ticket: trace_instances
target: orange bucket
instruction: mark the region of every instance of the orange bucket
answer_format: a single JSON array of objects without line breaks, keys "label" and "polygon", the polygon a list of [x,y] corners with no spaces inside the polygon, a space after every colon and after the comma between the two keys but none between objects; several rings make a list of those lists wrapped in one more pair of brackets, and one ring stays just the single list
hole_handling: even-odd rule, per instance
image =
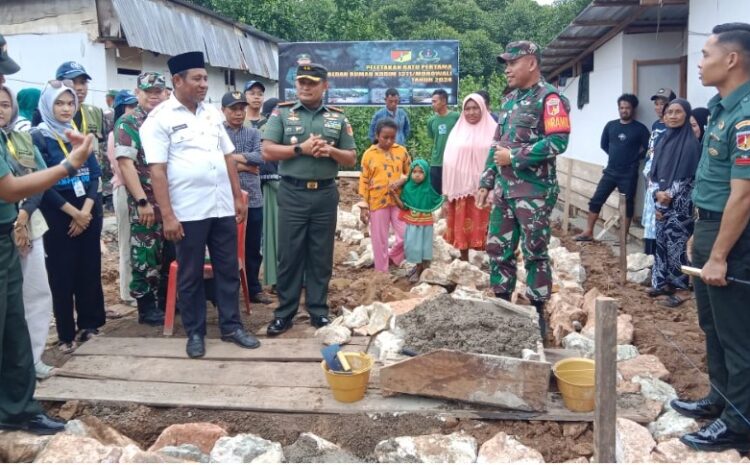
[{"label": "orange bucket", "polygon": [[553,372],[556,378],[558,386],[562,395],[564,404],[567,409],[574,412],[589,412],[594,410],[595,404],[595,361],[583,358],[567,358],[557,362],[553,367]]},{"label": "orange bucket", "polygon": [[343,352],[352,369],[351,373],[335,372],[329,369],[325,360],[321,361],[321,366],[325,374],[328,383],[332,390],[334,399],[340,402],[346,403],[350,403],[358,401],[364,398],[368,385],[370,372],[374,362],[373,358],[369,355],[364,353]]}]

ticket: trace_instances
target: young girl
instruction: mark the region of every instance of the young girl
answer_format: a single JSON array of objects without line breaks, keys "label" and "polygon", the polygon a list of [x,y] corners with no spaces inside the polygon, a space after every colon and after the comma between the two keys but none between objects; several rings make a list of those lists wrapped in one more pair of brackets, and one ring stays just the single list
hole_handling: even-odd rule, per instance
[{"label": "young girl", "polygon": [[[392,193],[397,193],[406,180],[403,176],[409,172],[410,158],[405,148],[395,142],[398,127],[392,119],[383,119],[376,124],[376,142],[363,155],[361,163],[362,169],[359,185],[359,192],[365,203],[361,208],[361,221],[370,225],[374,265],[377,271],[388,272],[389,258],[396,266],[400,265],[404,258],[403,237],[405,224],[398,218],[400,211]],[[396,235],[396,240],[392,249],[388,250],[389,229],[392,225]]]},{"label": "young girl", "polygon": [[400,196],[393,195],[394,199],[402,209],[400,217],[406,224],[404,243],[406,260],[411,263],[415,263],[416,267],[410,274],[410,281],[416,282],[424,269],[428,267],[433,256],[433,212],[442,206],[444,198],[434,190],[430,181],[430,171],[428,162],[422,159],[418,159],[411,164],[409,175]]}]

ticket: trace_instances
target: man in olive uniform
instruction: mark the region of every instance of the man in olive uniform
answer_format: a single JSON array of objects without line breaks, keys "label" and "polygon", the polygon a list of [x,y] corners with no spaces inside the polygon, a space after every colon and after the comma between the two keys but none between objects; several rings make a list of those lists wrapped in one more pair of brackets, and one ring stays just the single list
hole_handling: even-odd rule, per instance
[{"label": "man in olive uniform", "polygon": [[326,67],[311,63],[298,66],[296,77],[297,101],[281,103],[272,113],[264,129],[262,152],[265,160],[280,161],[279,172],[281,179],[278,195],[278,276],[277,287],[279,305],[267,330],[269,337],[281,334],[290,328],[299,305],[303,276],[306,282],[306,305],[314,328],[329,324],[327,297],[329,281],[332,273],[334,240],[339,196],[335,181],[339,165],[352,166],[356,163],[355,143],[351,126],[341,110],[323,103],[323,95],[328,87]]},{"label": "man in olive uniform", "polygon": [[89,104],[83,103],[88,96],[89,82],[92,78],[81,64],[74,61],[69,61],[61,64],[56,71],[56,80],[72,80],[76,94],[81,105],[73,119],[73,127],[84,134],[91,134],[95,136],[94,148],[96,157],[102,169],[102,178],[100,188],[103,198],[103,205],[108,206],[112,205],[112,192],[111,181],[113,174],[108,157],[106,156],[107,138],[114,122],[107,118],[101,108]]},{"label": "man in olive uniform", "polygon": [[681,414],[694,418],[716,420],[697,432],[682,436],[682,442],[695,449],[709,451],[736,449],[743,453],[750,451],[750,346],[747,342],[750,326],[750,285],[732,282],[731,278],[750,281],[750,124],[750,23],[730,23],[716,26],[703,47],[699,70],[702,85],[717,87],[718,93],[708,103],[710,117],[704,140],[702,156],[697,170],[693,198],[697,213],[693,241],[692,259],[694,266],[701,267],[701,279],[694,280],[694,286],[699,323],[706,336],[707,362],[711,390],[707,396],[696,401],[674,399],[670,405]]},{"label": "man in olive uniform", "polygon": [[169,263],[174,256],[174,252],[165,254],[165,250],[171,250],[173,246],[166,244],[163,235],[160,210],[154,196],[149,169],[139,134],[139,130],[150,112],[164,100],[166,83],[165,78],[160,73],[146,72],[138,76],[136,93],[139,104],[131,114],[125,115],[119,119],[114,131],[115,154],[128,194],[128,206],[130,222],[130,261],[132,269],[132,280],[130,284],[130,295],[137,300],[139,323],[158,327],[164,323],[164,309],[166,297],[166,283]]},{"label": "man in olive uniform", "polygon": [[570,128],[568,101],[558,93],[555,87],[545,82],[540,73],[540,48],[529,40],[509,43],[497,60],[507,63],[505,73],[510,87],[515,89],[505,97],[499,115],[498,126],[486,169],[481,178],[477,201],[480,206],[486,205],[489,191],[492,191],[492,209],[486,250],[490,258],[491,285],[497,297],[509,300],[516,285],[516,263],[515,254],[520,238],[527,276],[526,296],[536,308],[543,341],[546,334],[546,325],[543,313],[544,303],[549,299],[551,291],[551,272],[547,250],[550,234],[549,219],[559,191],[556,174],[556,156],[564,152],[567,147]]}]

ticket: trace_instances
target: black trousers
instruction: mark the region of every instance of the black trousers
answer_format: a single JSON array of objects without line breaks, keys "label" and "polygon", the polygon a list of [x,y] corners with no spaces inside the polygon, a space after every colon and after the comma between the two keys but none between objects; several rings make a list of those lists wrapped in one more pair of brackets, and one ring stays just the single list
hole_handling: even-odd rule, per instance
[{"label": "black trousers", "polygon": [[[92,209],[92,219],[88,228],[77,237],[68,237],[68,231],[72,218],[59,209],[43,206],[42,211],[49,228],[43,238],[46,255],[46,267],[53,300],[53,307],[59,341],[68,343],[73,341],[78,330],[98,328],[105,324],[105,309],[101,278],[101,234],[103,222],[101,198],[99,198]],[[73,206],[80,209],[85,201],[84,197],[77,198],[71,191],[62,195]]]},{"label": "black trousers", "polygon": [[627,218],[632,218],[634,214],[634,205],[638,180],[638,171],[626,170],[621,173],[614,173],[608,170],[605,170],[589,203],[589,211],[593,213],[599,213],[603,205],[616,187],[619,192],[626,195],[626,214]]},{"label": "black trousers", "polygon": [[0,225],[0,423],[19,423],[42,411],[41,406],[33,399],[36,383],[32,350],[26,321],[22,295],[22,284],[23,280],[20,262],[15,245],[10,234],[10,224]]},{"label": "black trousers", "polygon": [[295,185],[284,180],[280,182],[277,200],[278,206],[278,267],[277,290],[280,304],[274,313],[276,318],[290,318],[298,311],[302,286],[304,277],[305,283],[307,311],[313,316],[327,316],[329,311],[327,302],[328,286],[332,274],[334,242],[339,196],[337,185],[333,183],[315,190]]},{"label": "black trousers", "polygon": [[[721,417],[733,431],[750,434],[750,346],[747,341],[750,330],[750,286],[744,284],[730,283],[725,287],[708,286],[699,278],[693,281],[700,327],[705,332],[708,372],[713,387],[708,398],[717,403],[726,405]],[[720,220],[699,220],[695,222],[694,235],[694,249],[693,254],[694,266],[702,268],[708,259],[720,228]],[[750,280],[750,226],[748,226],[730,252],[727,261],[727,275],[744,280]],[[730,402],[725,402],[724,398],[718,393],[722,393]]]},{"label": "black trousers", "polygon": [[204,337],[206,333],[206,296],[203,277],[203,270],[205,262],[205,250],[208,249],[213,270],[216,302],[219,314],[219,326],[222,334],[229,334],[242,327],[239,311],[239,287],[240,283],[237,252],[237,227],[235,216],[214,218],[197,221],[181,222],[185,235],[183,239],[176,243],[176,255],[179,266],[177,281],[179,304],[182,322],[188,337],[197,334]]},{"label": "black trousers", "polygon": [[250,296],[260,293],[263,289],[258,278],[263,257],[261,253],[261,244],[263,228],[263,207],[248,208],[247,224],[245,242],[245,258],[246,274],[248,285]]},{"label": "black trousers", "polygon": [[430,178],[431,184],[433,188],[438,194],[442,194],[442,178],[443,166],[430,166]]}]

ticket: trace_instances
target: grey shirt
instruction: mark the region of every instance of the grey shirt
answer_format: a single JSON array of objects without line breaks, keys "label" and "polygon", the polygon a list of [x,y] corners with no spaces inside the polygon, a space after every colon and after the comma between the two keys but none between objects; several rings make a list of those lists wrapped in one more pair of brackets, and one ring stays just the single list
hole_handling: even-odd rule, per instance
[{"label": "grey shirt", "polygon": [[[259,130],[251,127],[243,126],[237,129],[233,129],[226,122],[224,126],[229,137],[235,146],[235,153],[242,155],[245,159],[247,164],[251,166],[260,166],[265,164],[261,154],[261,134]],[[246,172],[240,172],[239,177],[241,189],[249,193],[249,208],[258,208],[263,206],[263,202],[260,179],[259,175]]]}]

